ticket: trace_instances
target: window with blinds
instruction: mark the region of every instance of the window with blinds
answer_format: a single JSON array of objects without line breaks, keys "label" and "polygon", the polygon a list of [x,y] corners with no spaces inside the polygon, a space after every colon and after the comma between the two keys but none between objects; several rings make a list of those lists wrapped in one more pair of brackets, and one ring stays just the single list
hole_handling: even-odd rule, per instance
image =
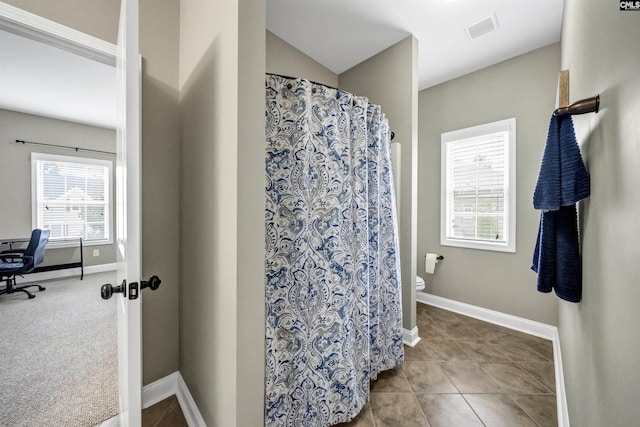
[{"label": "window with blinds", "polygon": [[515,252],[515,118],[442,134],[442,200],[441,245]]},{"label": "window with blinds", "polygon": [[50,243],[70,238],[82,238],[88,244],[105,244],[112,243],[112,229],[111,225],[112,207],[112,161],[36,153],[32,153],[32,202],[33,228],[50,229]]}]

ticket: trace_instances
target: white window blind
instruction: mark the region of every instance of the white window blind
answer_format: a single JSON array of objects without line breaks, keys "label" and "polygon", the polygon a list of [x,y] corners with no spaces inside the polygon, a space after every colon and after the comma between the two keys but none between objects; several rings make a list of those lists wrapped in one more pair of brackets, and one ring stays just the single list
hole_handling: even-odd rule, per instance
[{"label": "white window blind", "polygon": [[443,171],[441,244],[445,245],[515,252],[515,118],[505,121],[488,124],[443,134],[442,141]]},{"label": "white window blind", "polygon": [[80,237],[88,243],[112,243],[111,227],[112,173],[112,161],[36,153],[32,153],[33,219],[33,228],[51,229],[50,240],[53,244],[57,240]]}]

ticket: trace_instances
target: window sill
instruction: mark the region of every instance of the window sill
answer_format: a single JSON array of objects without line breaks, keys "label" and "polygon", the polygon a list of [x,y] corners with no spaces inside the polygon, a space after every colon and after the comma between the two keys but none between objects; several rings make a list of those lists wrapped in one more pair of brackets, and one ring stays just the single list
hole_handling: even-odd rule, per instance
[{"label": "window sill", "polygon": [[511,242],[510,244],[504,243],[495,243],[481,242],[466,240],[442,239],[440,243],[443,246],[458,247],[470,249],[484,250],[491,251],[512,253],[516,253],[515,242]]}]

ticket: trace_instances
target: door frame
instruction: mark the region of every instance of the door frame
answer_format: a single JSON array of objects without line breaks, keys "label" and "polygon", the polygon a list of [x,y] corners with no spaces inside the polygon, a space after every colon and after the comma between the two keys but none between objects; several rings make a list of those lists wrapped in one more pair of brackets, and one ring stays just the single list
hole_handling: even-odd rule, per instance
[{"label": "door frame", "polygon": [[[118,49],[116,45],[34,14],[19,8],[0,2],[0,29],[65,50],[78,55],[115,67],[118,53]],[[141,321],[127,324],[129,344],[127,346],[128,358],[140,361],[134,369],[141,371]],[[105,422],[101,425],[117,425],[120,414]],[[142,389],[142,383],[138,394],[136,407],[140,408]],[[138,179],[142,169],[138,168]],[[136,34],[138,25],[136,21],[135,26]],[[131,344],[131,339],[138,340]],[[140,371],[137,376],[142,376]],[[133,28],[127,28],[129,32]],[[139,205],[137,211],[141,211]],[[119,336],[119,347],[121,340]],[[114,86],[118,83],[114,81]],[[119,396],[121,401],[123,396]]]},{"label": "door frame", "polygon": [[117,54],[117,46],[111,43],[55,22],[10,5],[0,2],[0,29],[38,41],[115,67]]}]

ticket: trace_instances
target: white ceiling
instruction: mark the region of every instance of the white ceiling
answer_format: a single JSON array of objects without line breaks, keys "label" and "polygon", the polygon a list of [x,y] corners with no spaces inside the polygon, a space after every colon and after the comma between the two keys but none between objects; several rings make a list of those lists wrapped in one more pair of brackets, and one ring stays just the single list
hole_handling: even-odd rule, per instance
[{"label": "white ceiling", "polygon": [[[559,40],[564,0],[267,0],[267,28],[275,34],[338,74],[343,72],[412,34],[419,40],[419,89],[423,89],[555,42]],[[0,107],[49,117],[112,128],[116,127],[115,69],[111,66],[11,33],[0,31]],[[496,31],[472,40],[467,36],[466,27],[492,15],[497,18],[498,27]]]},{"label": "white ceiling", "polygon": [[[564,0],[267,0],[267,29],[338,74],[343,72],[412,34],[419,40],[419,90],[423,89],[486,67],[547,45],[559,41]],[[493,15],[497,18],[498,30],[472,40],[467,35],[465,28]]]},{"label": "white ceiling", "polygon": [[0,108],[109,128],[116,128],[116,73],[114,67],[52,46],[4,31],[0,31]]}]

